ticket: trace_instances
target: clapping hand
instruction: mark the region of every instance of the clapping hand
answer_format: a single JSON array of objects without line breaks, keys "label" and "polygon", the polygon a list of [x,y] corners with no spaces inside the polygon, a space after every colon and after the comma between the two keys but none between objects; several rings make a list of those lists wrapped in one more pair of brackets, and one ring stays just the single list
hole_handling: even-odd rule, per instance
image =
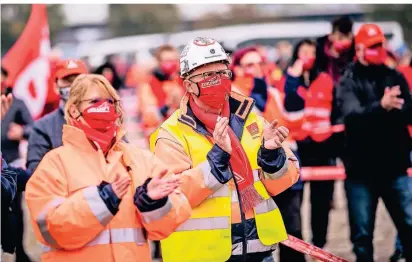
[{"label": "clapping hand", "polygon": [[171,194],[175,190],[179,187],[180,183],[180,178],[179,176],[174,174],[170,176],[163,176],[167,173],[167,169],[163,169],[165,170],[161,170],[159,175],[152,178],[148,185],[147,186],[147,193],[149,197],[153,200],[158,200],[163,198]]},{"label": "clapping hand", "polygon": [[265,127],[263,132],[264,142],[264,147],[267,149],[272,150],[277,149],[282,147],[282,144],[284,140],[288,137],[289,131],[286,127],[283,126],[277,127],[279,121],[275,120],[271,123],[271,124]]}]

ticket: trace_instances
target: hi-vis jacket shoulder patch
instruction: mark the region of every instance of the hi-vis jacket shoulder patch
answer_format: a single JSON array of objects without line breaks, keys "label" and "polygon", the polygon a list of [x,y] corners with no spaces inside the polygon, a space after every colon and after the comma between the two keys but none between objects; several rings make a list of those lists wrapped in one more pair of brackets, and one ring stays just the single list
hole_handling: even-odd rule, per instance
[{"label": "hi-vis jacket shoulder patch", "polygon": [[247,125],[247,129],[250,134],[253,138],[255,138],[254,136],[259,134],[259,128],[256,122],[253,123],[248,126]]}]

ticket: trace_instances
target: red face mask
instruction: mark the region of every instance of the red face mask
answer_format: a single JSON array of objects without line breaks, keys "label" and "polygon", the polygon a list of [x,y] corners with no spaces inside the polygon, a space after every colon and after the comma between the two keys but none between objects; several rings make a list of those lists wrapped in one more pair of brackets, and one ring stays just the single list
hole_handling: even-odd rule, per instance
[{"label": "red face mask", "polygon": [[222,109],[225,102],[229,96],[231,91],[231,80],[223,78],[217,75],[215,75],[201,81],[197,83],[199,90],[199,100],[205,104],[211,107],[218,109]]},{"label": "red face mask", "polygon": [[115,111],[114,105],[104,100],[103,100],[85,109],[82,113],[83,118],[89,126],[86,125],[79,121],[73,121],[73,125],[80,129],[82,129],[88,138],[98,144],[104,153],[108,151],[113,142],[116,132],[117,127],[116,122],[118,115]]},{"label": "red face mask", "polygon": [[162,72],[163,72],[167,75],[172,75],[178,71],[179,64],[174,61],[166,61],[168,62],[163,62],[160,64],[160,68]]},{"label": "red face mask", "polygon": [[101,132],[105,132],[115,126],[115,121],[117,120],[118,116],[116,112],[114,104],[110,103],[106,100],[102,100],[98,102],[85,109],[82,113],[84,120],[88,123],[90,127],[97,130]]},{"label": "red face mask", "polygon": [[380,65],[384,63],[386,59],[387,55],[387,54],[386,50],[382,47],[380,47],[376,48],[370,49],[372,48],[366,48],[364,52],[364,58],[367,63],[373,65]]},{"label": "red face mask", "polygon": [[343,40],[339,41],[334,41],[333,44],[334,49],[339,53],[342,53],[347,50],[352,46],[352,41],[348,40]]},{"label": "red face mask", "polygon": [[244,70],[244,75],[245,77],[249,77],[253,78],[255,75],[254,76],[255,72],[255,71],[253,67],[246,67]]},{"label": "red face mask", "polygon": [[308,70],[312,69],[315,61],[315,57],[304,57],[300,59],[303,61],[303,69],[304,71],[308,71]]}]

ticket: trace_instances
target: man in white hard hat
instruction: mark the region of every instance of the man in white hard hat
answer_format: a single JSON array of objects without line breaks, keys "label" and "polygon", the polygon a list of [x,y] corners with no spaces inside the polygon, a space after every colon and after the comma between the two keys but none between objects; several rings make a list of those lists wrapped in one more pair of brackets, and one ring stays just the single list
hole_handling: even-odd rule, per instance
[{"label": "man in white hard hat", "polygon": [[229,58],[220,44],[212,38],[198,37],[187,44],[180,56],[180,72],[187,93],[181,102],[180,108],[160,126],[151,138],[151,150],[177,174],[182,176],[181,190],[189,201],[193,209],[191,217],[168,238],[162,242],[162,251],[163,261],[197,261],[202,262],[231,261],[273,261],[272,253],[279,242],[286,240],[287,236],[279,209],[270,196],[276,195],[293,185],[299,177],[299,168],[297,160],[289,148],[282,144],[289,132],[284,126],[278,126],[276,121],[266,125],[264,119],[251,112],[254,104],[253,99],[231,92],[231,80],[232,73],[228,68]]}]

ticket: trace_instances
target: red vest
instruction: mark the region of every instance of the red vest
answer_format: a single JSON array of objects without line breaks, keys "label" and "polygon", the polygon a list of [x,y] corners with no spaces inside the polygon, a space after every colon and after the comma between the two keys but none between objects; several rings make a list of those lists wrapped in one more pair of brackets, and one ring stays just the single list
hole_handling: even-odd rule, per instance
[{"label": "red vest", "polygon": [[342,126],[335,126],[332,128],[330,120],[332,110],[333,94],[333,80],[327,73],[320,73],[318,77],[314,80],[308,88],[299,87],[298,92],[305,101],[304,113],[304,119],[299,131],[297,132],[293,132],[295,140],[303,140],[308,137],[311,137],[314,141],[319,142],[325,141],[327,139],[331,136],[333,132],[337,132],[344,127]]}]

